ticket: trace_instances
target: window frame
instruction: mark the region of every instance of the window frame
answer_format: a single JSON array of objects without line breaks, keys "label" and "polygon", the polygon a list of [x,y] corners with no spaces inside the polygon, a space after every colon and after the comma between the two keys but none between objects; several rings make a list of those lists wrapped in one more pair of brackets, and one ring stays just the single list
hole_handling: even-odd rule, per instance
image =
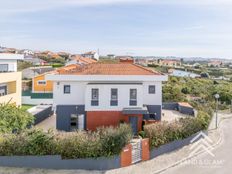
[{"label": "window frame", "polygon": [[9,64],[4,64],[0,64],[0,66],[3,65],[4,67],[4,65],[8,68],[7,69],[6,71],[1,71],[1,70],[0,68],[0,72],[9,72]]},{"label": "window frame", "polygon": [[[63,93],[66,94],[70,94],[71,92],[71,85],[64,85],[63,88]],[[69,87],[69,91],[67,92],[66,93],[66,88]]]},{"label": "window frame", "polygon": [[[47,85],[47,81],[45,80],[38,80],[37,83],[37,85],[46,86]],[[46,82],[43,84],[39,84],[39,82]]]},{"label": "window frame", "polygon": [[[156,94],[156,85],[149,85],[148,88],[148,94]],[[151,91],[151,88],[154,87],[154,92]]]},{"label": "window frame", "polygon": [[[98,106],[99,104],[99,88],[92,88],[91,91],[91,106]],[[94,97],[94,91],[98,92],[96,93],[96,97]]]},{"label": "window frame", "polygon": [[[135,88],[131,88],[129,92],[129,105],[132,106],[137,106],[137,89]],[[132,95],[133,94],[132,90],[135,90],[135,95],[133,98]]]},{"label": "window frame", "polygon": [[[118,106],[118,88],[111,88],[111,92],[110,105],[113,106]],[[113,95],[113,90],[115,90],[116,94],[117,95]],[[114,99],[113,96],[116,96]]]}]

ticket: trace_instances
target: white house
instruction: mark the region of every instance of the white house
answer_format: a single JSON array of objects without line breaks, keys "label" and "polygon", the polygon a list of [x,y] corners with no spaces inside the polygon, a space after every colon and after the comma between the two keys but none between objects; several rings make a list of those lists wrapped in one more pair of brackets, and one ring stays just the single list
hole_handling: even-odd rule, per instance
[{"label": "white house", "polygon": [[87,52],[81,55],[84,56],[82,57],[89,58],[99,60],[99,54],[98,53],[94,51],[89,51],[91,52]]},{"label": "white house", "polygon": [[162,102],[162,81],[167,81],[167,76],[161,74],[147,69],[143,67],[128,62],[126,63],[117,63],[113,64],[96,63],[84,65],[73,71],[57,74],[51,74],[46,76],[47,81],[48,80],[54,81],[53,93],[54,105],[56,109],[57,119],[57,129],[62,130],[69,131],[73,129],[80,129],[95,130],[97,127],[102,126],[116,125],[122,122],[126,122],[131,123],[134,132],[141,130],[143,119],[153,119],[160,120],[161,116]]}]

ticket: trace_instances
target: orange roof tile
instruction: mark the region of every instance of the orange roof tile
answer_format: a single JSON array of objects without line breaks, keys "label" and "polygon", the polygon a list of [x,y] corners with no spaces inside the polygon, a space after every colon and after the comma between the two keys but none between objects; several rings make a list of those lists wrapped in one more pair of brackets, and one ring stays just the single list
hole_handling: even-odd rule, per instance
[{"label": "orange roof tile", "polygon": [[138,65],[134,64],[116,63],[91,63],[93,64],[89,64],[83,65],[75,69],[75,71],[70,72],[66,73],[64,72],[60,72],[60,74],[66,74],[85,75],[161,75],[160,73],[150,70]]},{"label": "orange roof tile", "polygon": [[72,59],[75,60],[76,60],[80,63],[87,64],[92,63],[96,63],[97,61],[93,59],[81,56],[82,55],[77,55]]}]

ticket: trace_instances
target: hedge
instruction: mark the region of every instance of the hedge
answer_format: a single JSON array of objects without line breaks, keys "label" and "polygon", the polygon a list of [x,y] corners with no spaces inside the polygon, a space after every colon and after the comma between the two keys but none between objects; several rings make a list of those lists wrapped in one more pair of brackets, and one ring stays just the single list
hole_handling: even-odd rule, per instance
[{"label": "hedge", "polygon": [[145,125],[144,128],[144,132],[139,134],[144,136],[143,137],[149,138],[150,140],[150,147],[152,148],[157,147],[175,140],[182,139],[186,138],[202,130],[206,130],[208,126],[211,118],[206,112],[200,111],[199,110],[197,118],[182,118],[173,122],[161,122],[153,124]]},{"label": "hedge", "polygon": [[103,127],[98,129],[94,132],[90,132],[80,131],[69,133],[55,133],[50,131],[44,132],[39,129],[29,129],[16,134],[2,134],[0,137],[0,155],[3,156],[20,155],[61,155],[65,159],[86,158],[93,157],[95,158],[105,156],[103,157],[108,157],[119,154],[124,146],[129,143],[132,137],[132,131],[130,126],[125,124],[120,124],[117,128],[109,127],[105,128]]}]

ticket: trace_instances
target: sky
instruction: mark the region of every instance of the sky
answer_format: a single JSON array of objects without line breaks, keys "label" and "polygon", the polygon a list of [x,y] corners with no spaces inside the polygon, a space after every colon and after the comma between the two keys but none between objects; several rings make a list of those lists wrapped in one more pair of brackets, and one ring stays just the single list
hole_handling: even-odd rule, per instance
[{"label": "sky", "polygon": [[0,46],[13,47],[23,49],[61,51],[65,51],[73,53],[79,53],[92,50],[99,50],[101,55],[112,54],[121,55],[144,56],[168,56],[193,57],[232,58],[232,0],[19,0],[0,0]]}]

